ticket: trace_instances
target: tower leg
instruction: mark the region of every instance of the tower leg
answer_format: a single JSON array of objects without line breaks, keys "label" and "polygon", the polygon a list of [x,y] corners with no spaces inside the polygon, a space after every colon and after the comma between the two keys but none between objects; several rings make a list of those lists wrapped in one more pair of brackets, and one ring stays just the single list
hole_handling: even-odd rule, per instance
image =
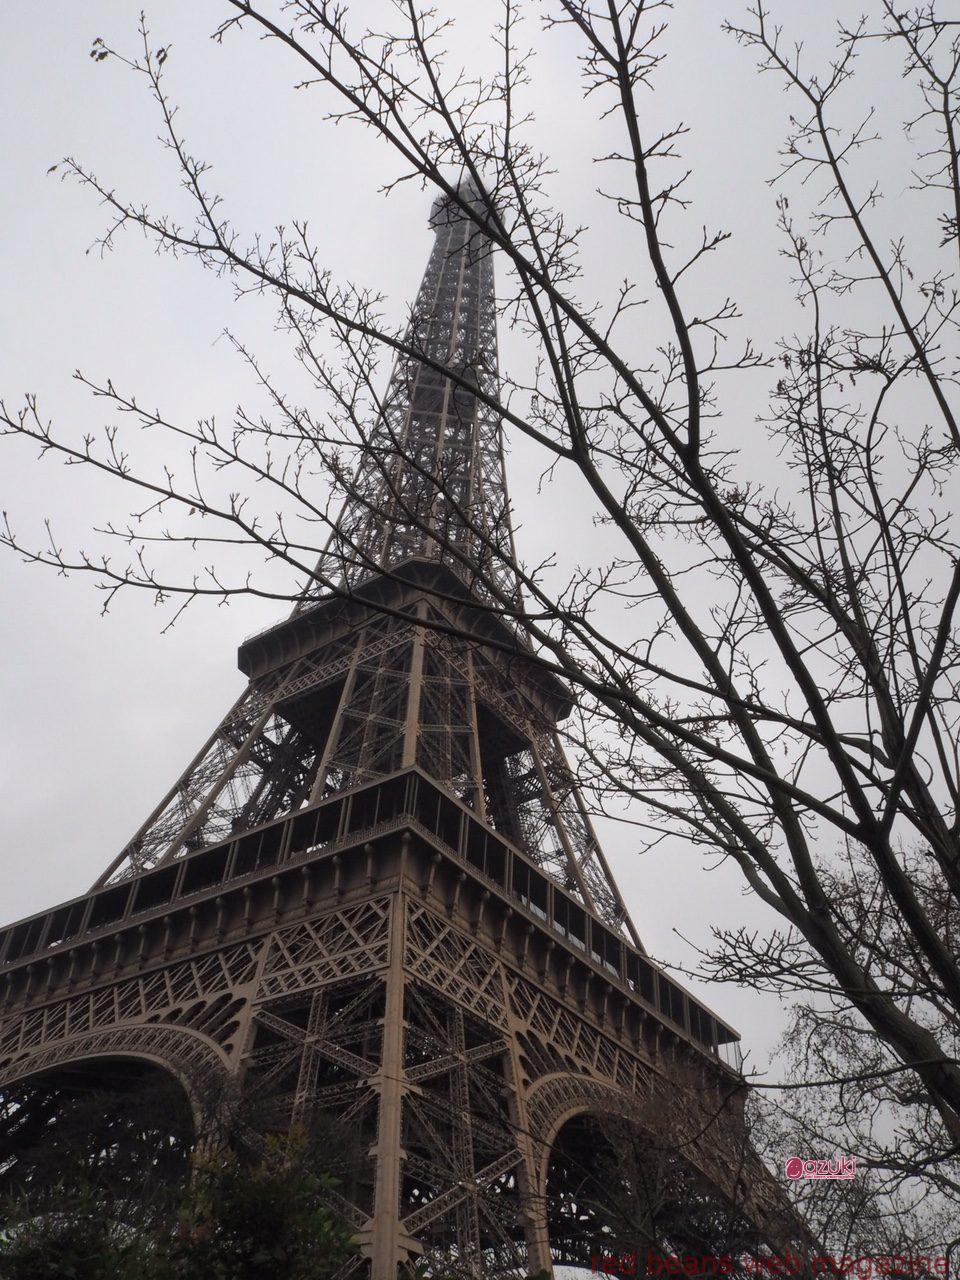
[{"label": "tower leg", "polygon": [[403,1055],[405,978],[403,968],[404,930],[404,898],[397,893],[392,906],[390,965],[385,978],[386,985],[381,1060],[378,1076],[372,1082],[379,1093],[379,1109],[373,1218],[363,1246],[371,1261],[370,1280],[396,1280],[399,1265],[419,1249],[415,1242],[403,1234],[400,1221],[401,1165],[404,1155],[401,1143],[401,1125],[403,1097],[405,1093]]},{"label": "tower leg", "polygon": [[536,1147],[529,1125],[518,1056],[516,1035],[518,1028],[509,997],[505,1001],[510,1023],[509,1040],[510,1050],[506,1058],[505,1067],[510,1091],[509,1106],[511,1122],[523,1157],[517,1173],[520,1194],[524,1209],[524,1233],[527,1249],[527,1268],[532,1276],[543,1272],[550,1276],[552,1264],[544,1197],[541,1192]]}]

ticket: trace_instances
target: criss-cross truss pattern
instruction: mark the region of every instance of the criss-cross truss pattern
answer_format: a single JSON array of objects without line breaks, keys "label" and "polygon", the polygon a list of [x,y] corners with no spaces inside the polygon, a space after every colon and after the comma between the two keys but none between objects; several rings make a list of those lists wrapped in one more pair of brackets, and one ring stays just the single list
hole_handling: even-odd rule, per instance
[{"label": "criss-cross truss pattern", "polygon": [[[409,326],[406,345],[423,357],[403,356],[394,368],[381,421],[376,424],[315,580],[340,584],[332,596],[306,593],[289,619],[241,648],[241,667],[251,678],[246,690],[150,818],[99,882],[138,873],[341,792],[416,765],[447,788],[601,918],[637,940],[592,828],[556,731],[570,706],[568,691],[539,672],[523,630],[497,619],[494,601],[519,602],[499,419],[484,398],[497,396],[496,319],[491,244],[451,201],[438,200],[430,214],[435,241]],[[491,643],[459,638],[483,634]],[[377,596],[390,612],[372,607]]]}]

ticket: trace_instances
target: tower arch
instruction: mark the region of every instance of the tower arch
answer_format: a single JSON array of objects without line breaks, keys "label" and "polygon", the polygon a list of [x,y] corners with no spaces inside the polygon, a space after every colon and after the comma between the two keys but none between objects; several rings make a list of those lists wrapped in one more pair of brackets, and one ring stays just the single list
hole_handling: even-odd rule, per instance
[{"label": "tower arch", "polygon": [[199,1084],[165,1055],[118,1045],[113,1048],[75,1045],[70,1053],[35,1055],[0,1080],[0,1201],[26,1204],[34,1214],[51,1207],[60,1213],[76,1200],[84,1204],[89,1196],[114,1206],[119,1220],[153,1225],[172,1224],[190,1170],[193,1153],[207,1121]]},{"label": "tower arch", "polygon": [[199,1126],[207,1117],[212,1101],[228,1078],[227,1056],[212,1039],[194,1029],[142,1023],[116,1026],[66,1039],[53,1044],[40,1044],[29,1052],[0,1059],[0,1093],[62,1067],[109,1060],[140,1061],[165,1071],[181,1085],[189,1101],[193,1120]]}]

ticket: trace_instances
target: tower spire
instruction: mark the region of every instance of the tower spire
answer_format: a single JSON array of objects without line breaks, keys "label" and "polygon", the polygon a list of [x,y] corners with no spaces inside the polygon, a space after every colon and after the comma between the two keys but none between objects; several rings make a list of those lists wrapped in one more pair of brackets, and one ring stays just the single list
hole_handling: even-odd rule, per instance
[{"label": "tower spire", "polygon": [[[499,418],[491,406],[498,398],[498,362],[492,243],[457,203],[443,195],[435,201],[429,218],[435,239],[378,419],[364,444],[361,464],[347,485],[348,496],[316,570],[317,587],[307,592],[297,608],[304,609],[330,584],[352,586],[413,556],[442,560],[485,595],[492,589],[514,602],[520,597],[513,566],[514,550]],[[475,187],[469,180],[461,184],[457,195],[480,206]]]}]

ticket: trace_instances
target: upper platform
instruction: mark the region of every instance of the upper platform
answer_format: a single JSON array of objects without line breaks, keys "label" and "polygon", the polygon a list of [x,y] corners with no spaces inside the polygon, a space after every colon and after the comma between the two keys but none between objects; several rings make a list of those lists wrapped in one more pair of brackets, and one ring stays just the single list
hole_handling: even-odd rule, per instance
[{"label": "upper platform", "polygon": [[467,582],[446,563],[422,557],[411,557],[382,572],[372,573],[353,586],[316,598],[288,618],[246,639],[238,649],[238,667],[252,681],[278,670],[332,643],[337,637],[374,616],[409,610],[411,603],[419,598],[435,603],[447,615],[465,645],[475,643],[502,656],[509,663],[513,679],[523,680],[552,723],[557,724],[571,712],[575,700],[567,686],[538,661],[517,625],[480,600]]}]

